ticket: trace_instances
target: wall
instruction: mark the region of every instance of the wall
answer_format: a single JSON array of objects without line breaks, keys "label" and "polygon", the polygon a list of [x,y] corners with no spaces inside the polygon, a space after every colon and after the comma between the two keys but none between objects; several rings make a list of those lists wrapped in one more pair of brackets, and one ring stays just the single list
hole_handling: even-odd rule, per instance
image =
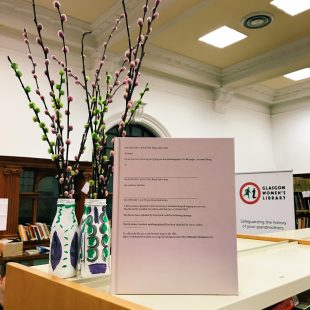
[{"label": "wall", "polygon": [[[228,104],[226,113],[218,113],[213,110],[213,93],[209,90],[152,74],[146,73],[142,76],[141,86],[144,82],[149,81],[151,91],[145,95],[146,106],[143,111],[154,118],[165,127],[172,137],[235,137],[236,171],[252,171],[269,170],[274,168],[272,149],[270,116],[268,108],[256,104],[237,96],[233,97],[232,101]],[[24,49],[24,43],[19,43],[14,51],[1,47],[0,52],[0,65],[1,69],[0,82],[5,91],[0,92],[1,112],[0,132],[1,134],[0,155],[8,155],[47,158],[47,146],[41,139],[41,132],[32,121],[32,112],[28,107],[26,98],[6,58],[8,54],[20,65],[27,83],[33,82],[29,79],[31,69],[25,53],[16,51]],[[72,120],[74,125],[73,140],[73,146],[71,150],[71,158],[77,151],[77,145],[83,130],[82,126],[86,119],[86,111],[83,92],[80,88],[74,87],[71,94],[75,97],[72,107]],[[122,112],[122,99],[119,95],[110,108],[110,115]],[[56,76],[59,68],[52,64]],[[83,159],[89,158],[89,149]],[[74,72],[80,72],[79,68],[73,68]]]},{"label": "wall", "polygon": [[300,100],[288,103],[279,107],[275,108],[272,117],[272,135],[275,161],[279,169],[283,169],[288,168],[293,169],[293,173],[310,173],[310,98],[305,98]]}]

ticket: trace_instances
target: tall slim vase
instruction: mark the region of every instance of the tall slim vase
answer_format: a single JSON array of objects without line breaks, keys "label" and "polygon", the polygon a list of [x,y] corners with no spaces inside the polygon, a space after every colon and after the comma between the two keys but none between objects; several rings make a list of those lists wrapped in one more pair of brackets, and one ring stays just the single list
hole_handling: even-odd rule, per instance
[{"label": "tall slim vase", "polygon": [[84,210],[80,226],[81,234],[80,263],[81,277],[89,277],[102,275],[110,273],[110,227],[106,211],[106,199],[85,199]]},{"label": "tall slim vase", "polygon": [[68,278],[76,276],[78,257],[79,253],[78,246],[78,224],[75,212],[75,199],[58,199],[57,204],[57,211],[51,227],[50,240],[49,270],[49,273],[56,275],[62,278]]}]

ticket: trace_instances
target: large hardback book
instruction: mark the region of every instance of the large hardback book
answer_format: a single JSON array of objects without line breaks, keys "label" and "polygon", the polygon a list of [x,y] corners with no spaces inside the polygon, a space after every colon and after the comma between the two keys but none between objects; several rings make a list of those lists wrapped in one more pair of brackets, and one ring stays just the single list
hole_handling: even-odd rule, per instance
[{"label": "large hardback book", "polygon": [[229,138],[212,139],[168,138],[117,138],[115,142],[114,161],[112,235],[112,277],[111,292],[117,294],[238,294],[236,232],[234,149],[234,140]]}]

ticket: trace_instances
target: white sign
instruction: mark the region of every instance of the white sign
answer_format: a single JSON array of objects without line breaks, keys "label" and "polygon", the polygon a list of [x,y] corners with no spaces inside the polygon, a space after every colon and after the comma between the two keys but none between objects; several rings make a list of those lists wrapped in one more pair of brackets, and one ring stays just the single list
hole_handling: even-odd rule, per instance
[{"label": "white sign", "polygon": [[236,174],[236,199],[237,221],[237,233],[244,234],[260,234],[295,229],[294,195],[293,190],[293,176],[292,171],[276,171],[273,172],[240,173]]},{"label": "white sign", "polygon": [[115,140],[115,158],[114,167],[112,233],[112,293],[125,294],[237,294],[237,256],[236,241],[234,151],[233,139],[197,139],[175,138],[127,138]]},{"label": "white sign", "polygon": [[8,198],[0,198],[0,231],[5,231],[7,227],[7,223],[8,207]]}]

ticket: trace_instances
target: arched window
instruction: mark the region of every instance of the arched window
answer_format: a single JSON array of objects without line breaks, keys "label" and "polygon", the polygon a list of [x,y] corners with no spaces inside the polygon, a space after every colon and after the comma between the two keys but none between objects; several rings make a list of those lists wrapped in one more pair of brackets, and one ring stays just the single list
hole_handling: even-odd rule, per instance
[{"label": "arched window", "polygon": [[[144,126],[140,124],[133,124],[126,126],[126,138],[135,137],[156,137],[159,135],[157,135],[153,132]],[[113,146],[111,142],[112,139],[117,136],[118,129],[118,125],[117,125],[108,130],[107,133],[107,149],[112,151],[113,147]],[[112,215],[112,198],[110,195],[107,199],[107,214],[109,219],[111,219]],[[112,178],[108,185],[108,189],[109,193],[113,193],[112,183],[113,185],[113,181]]]}]

